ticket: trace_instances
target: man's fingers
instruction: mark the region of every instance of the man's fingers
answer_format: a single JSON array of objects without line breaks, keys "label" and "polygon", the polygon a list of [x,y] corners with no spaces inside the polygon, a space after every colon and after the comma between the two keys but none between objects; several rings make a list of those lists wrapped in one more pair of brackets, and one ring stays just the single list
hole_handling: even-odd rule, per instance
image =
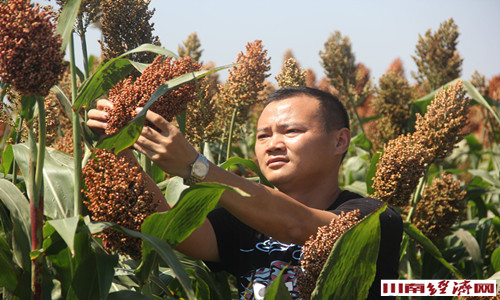
[{"label": "man's fingers", "polygon": [[[147,120],[153,124],[158,128],[164,133],[168,133],[169,132],[172,125],[161,116],[158,114],[150,110],[148,110],[146,114],[146,120]],[[138,108],[137,110],[139,113],[142,109],[143,108]]]},{"label": "man's fingers", "polygon": [[96,103],[96,108],[99,110],[104,110],[106,108],[110,109],[113,108],[113,103],[107,99],[98,99]]},{"label": "man's fingers", "polygon": [[105,122],[108,120],[108,113],[102,110],[95,109],[91,109],[90,111],[89,109],[88,116],[89,120],[94,120],[98,121]]}]

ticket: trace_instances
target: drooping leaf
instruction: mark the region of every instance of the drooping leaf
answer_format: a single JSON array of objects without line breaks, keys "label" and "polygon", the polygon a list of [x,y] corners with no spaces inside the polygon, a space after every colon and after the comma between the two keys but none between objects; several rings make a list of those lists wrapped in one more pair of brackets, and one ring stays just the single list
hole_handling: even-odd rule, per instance
[{"label": "drooping leaf", "polygon": [[13,148],[12,150],[12,145],[7,145],[4,150],[1,157],[2,159],[2,167],[5,175],[6,177],[8,173],[12,164],[14,157]]},{"label": "drooping leaf", "polygon": [[73,254],[74,252],[74,240],[79,220],[79,216],[76,216],[63,219],[51,220],[47,221],[47,223],[54,227],[54,228],[64,240]]},{"label": "drooping leaf", "polygon": [[81,2],[81,0],[67,0],[59,16],[59,18],[56,27],[56,33],[60,35],[62,39],[61,52],[64,52],[70,39],[74,26]]},{"label": "drooping leaf", "polygon": [[167,56],[179,57],[172,52],[164,48],[150,44],[144,44],[128,51],[117,57],[101,63],[93,75],[88,79],[81,86],[73,107],[76,110],[80,109],[82,106],[87,107],[95,100],[111,89],[115,85],[125,77],[134,67],[129,59],[122,58],[128,55],[134,53],[147,51]]},{"label": "drooping leaf", "polygon": [[51,89],[56,95],[57,99],[59,103],[63,109],[67,117],[71,122],[72,120],[72,107],[70,99],[68,98],[62,89],[59,85],[54,85]]},{"label": "drooping leaf", "polygon": [[366,182],[367,194],[372,196],[375,192],[374,188],[371,186],[373,186],[374,178],[376,174],[377,166],[377,162],[378,164],[381,154],[381,152],[376,152],[373,156],[370,163],[370,166],[366,174]]},{"label": "drooping leaf", "polygon": [[[62,219],[67,218],[73,215],[73,169],[67,163],[72,160],[71,156],[62,152],[52,149],[46,149],[43,173],[44,191],[44,214],[53,219]],[[19,166],[21,171],[24,176],[28,176],[29,166],[29,148],[26,143],[13,145],[14,155],[16,161]],[[31,182],[27,182],[28,188]]]},{"label": "drooping leaf", "polygon": [[0,179],[0,199],[9,211],[12,219],[13,228],[12,235],[13,240],[12,245],[15,260],[19,266],[28,272],[31,268],[29,253],[31,248],[31,231],[30,210],[28,201],[17,187],[11,182],[4,179]]},{"label": "drooping leaf", "polygon": [[[225,190],[231,190],[242,195],[247,195],[237,189],[225,185],[213,183],[201,183],[191,187],[183,192],[180,199],[172,209],[164,213],[157,213],[150,216],[143,223],[141,229],[143,233],[160,239],[175,247],[177,245],[194,231],[198,227],[202,225],[207,215],[216,205],[220,197]],[[155,257],[152,253],[151,245],[143,244],[143,262],[140,269],[139,276],[144,279],[148,276],[152,267]]]},{"label": "drooping leaf", "polygon": [[18,282],[14,268],[12,264],[12,253],[8,244],[4,237],[0,235],[0,270],[2,270],[0,273],[0,287],[4,287],[12,293],[16,287]]},{"label": "drooping leaf", "polygon": [[231,157],[220,166],[222,168],[227,170],[228,169],[232,166],[239,164],[245,167],[246,167],[255,173],[259,176],[260,182],[262,184],[270,187],[274,187],[267,179],[262,173],[260,169],[255,163],[255,162],[250,159],[244,159],[240,157]]},{"label": "drooping leaf", "polygon": [[421,231],[412,224],[408,222],[403,222],[404,230],[406,234],[420,244],[426,252],[430,254],[444,266],[450,270],[454,274],[457,279],[463,279],[462,274],[445,260],[442,255],[438,248],[433,244],[431,240],[424,235]]},{"label": "drooping leaf", "polygon": [[267,290],[265,295],[264,300],[292,300],[291,294],[290,293],[285,285],[283,278],[283,274],[287,267],[284,267],[281,271],[279,275],[275,278]]},{"label": "drooping leaf", "polygon": [[488,102],[479,92],[474,86],[473,84],[468,81],[464,80],[463,81],[463,85],[469,96],[477,102],[488,110],[496,120],[499,124],[500,122],[500,117],[498,113],[492,108]]},{"label": "drooping leaf", "polygon": [[461,228],[458,229],[458,230],[453,233],[460,239],[471,256],[473,262],[478,266],[482,266],[483,264],[483,260],[481,254],[480,248],[478,242],[474,236],[468,231],[465,230]]},{"label": "drooping leaf", "polygon": [[369,289],[375,277],[376,267],[376,263],[378,255],[380,242],[380,223],[379,216],[387,207],[386,203],[374,212],[369,215],[343,234],[335,244],[329,257],[318,278],[316,287],[312,294],[311,299],[365,299],[368,295]]},{"label": "drooping leaf", "polygon": [[108,255],[104,254],[96,253],[96,258],[97,272],[99,285],[99,289],[100,299],[105,300],[107,299],[114,276],[114,269],[118,262],[118,255]]},{"label": "drooping leaf", "polygon": [[96,147],[100,149],[114,149],[114,152],[117,153],[133,145],[139,136],[144,124],[147,110],[154,104],[154,102],[166,93],[175,88],[181,85],[189,82],[193,80],[198,79],[223,69],[230,67],[229,65],[208,70],[198,71],[179,76],[170,80],[158,87],[143,108],[129,124],[128,124],[117,133],[102,140]]}]

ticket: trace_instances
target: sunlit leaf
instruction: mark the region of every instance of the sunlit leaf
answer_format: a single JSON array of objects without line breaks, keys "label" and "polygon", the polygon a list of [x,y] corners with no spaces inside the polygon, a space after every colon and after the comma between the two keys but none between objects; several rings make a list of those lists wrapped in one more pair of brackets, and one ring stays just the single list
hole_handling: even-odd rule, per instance
[{"label": "sunlit leaf", "polygon": [[380,242],[380,223],[379,216],[387,207],[386,203],[374,212],[369,215],[343,234],[335,244],[329,257],[323,268],[317,281],[317,285],[312,294],[311,299],[366,299],[370,288],[375,277],[376,269],[376,263],[378,255]]},{"label": "sunlit leaf", "polygon": [[72,121],[72,107],[70,99],[68,98],[62,89],[59,85],[56,85],[51,88],[51,91],[55,92],[58,101],[65,113],[67,118],[71,121]]},{"label": "sunlit leaf", "polygon": [[70,39],[74,26],[81,2],[81,0],[67,0],[59,16],[56,28],[56,33],[60,35],[62,39],[61,52],[64,52]]},{"label": "sunlit leaf", "polygon": [[372,188],[377,168],[377,164],[379,161],[380,157],[382,153],[380,152],[376,152],[373,156],[370,163],[370,166],[366,174],[366,184],[367,194],[370,195],[374,195],[375,191],[373,187]]},{"label": "sunlit leaf", "polygon": [[189,82],[193,80],[198,79],[223,69],[230,67],[229,65],[208,70],[199,71],[182,75],[170,80],[158,87],[143,108],[130,123],[125,126],[117,133],[102,140],[96,147],[100,149],[113,149],[116,154],[127,148],[133,145],[139,136],[144,124],[147,110],[154,104],[156,100],[171,90],[181,85]]},{"label": "sunlit leaf", "polygon": [[79,220],[79,216],[74,216],[76,217],[64,218],[66,219],[50,220],[46,222],[53,226],[66,243],[70,249],[73,254],[74,250],[74,239]]},{"label": "sunlit leaf", "polygon": [[283,278],[283,274],[287,267],[284,267],[279,274],[273,281],[267,290],[265,295],[264,300],[292,300],[291,294],[290,293],[285,285]]},{"label": "sunlit leaf", "polygon": [[457,279],[463,279],[463,277],[458,270],[448,263],[443,257],[441,253],[437,247],[433,244],[431,240],[426,237],[421,231],[412,224],[408,222],[403,222],[405,233],[421,245],[426,252],[430,254],[444,266],[450,270],[454,274]]},{"label": "sunlit leaf", "polygon": [[2,162],[2,166],[5,176],[7,176],[11,166],[14,159],[14,155],[12,147],[12,145],[7,145],[3,151],[1,158]]},{"label": "sunlit leaf", "polygon": [[232,166],[239,164],[245,167],[246,167],[258,175],[261,183],[265,185],[270,187],[274,187],[267,179],[262,173],[260,169],[255,163],[253,160],[249,159],[244,159],[240,157],[231,157],[220,166],[222,168],[227,170],[228,169]]},{"label": "sunlit leaf", "polygon": [[483,260],[478,242],[474,236],[468,231],[465,230],[461,228],[458,229],[458,230],[453,233],[460,239],[471,256],[471,257],[473,261],[476,265],[481,266],[483,265]]}]

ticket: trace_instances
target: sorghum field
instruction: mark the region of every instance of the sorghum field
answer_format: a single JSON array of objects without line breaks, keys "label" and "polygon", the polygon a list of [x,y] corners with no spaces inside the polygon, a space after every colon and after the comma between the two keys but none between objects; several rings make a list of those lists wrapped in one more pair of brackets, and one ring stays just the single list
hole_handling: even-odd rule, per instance
[{"label": "sorghum field", "polygon": [[[284,54],[282,71],[274,76],[279,86],[270,83],[270,62],[264,41],[250,41],[223,66],[201,61],[201,42],[195,32],[175,51],[163,49],[153,31],[148,0],[57,0],[57,8],[39,7],[25,0],[0,1],[0,295],[5,299],[237,299],[234,280],[229,274],[212,272],[204,263],[184,256],[172,249],[203,221],[228,186],[206,183],[187,188],[179,177],[171,177],[145,157],[136,152],[140,166],[127,160],[119,153],[134,144],[145,122],[145,111],[152,110],[178,125],[188,140],[215,163],[239,175],[269,185],[254,163],[255,124],[267,95],[279,87],[300,86],[315,87],[336,94],[350,111],[352,140],[341,171],[340,187],[380,199],[402,212],[405,230],[400,255],[400,279],[500,279],[500,116],[500,74],[490,79],[477,72],[470,78],[461,78],[462,58],[457,50],[458,26],[453,19],[444,20],[438,29],[428,29],[416,42],[414,61],[419,71],[412,75],[415,83],[409,82],[400,60],[396,59],[376,83],[370,79],[369,67],[355,60],[348,37],[335,30],[318,50],[325,77],[301,67],[290,51]],[[376,255],[365,255],[377,251],[380,240],[378,212],[360,221],[348,213],[321,229],[303,248],[303,261],[299,281],[305,299],[365,299],[375,273]],[[86,126],[86,114],[103,96],[113,102],[105,138],[101,139]],[[174,208],[166,213],[158,213],[144,179],[145,173],[152,177]],[[92,23],[102,30],[101,57],[87,55],[85,33]],[[266,300],[291,298],[279,276],[268,290]],[[75,67],[75,47],[82,47],[84,70]],[[346,260],[342,254],[346,248],[359,249]],[[222,69],[230,74],[223,83],[218,75]],[[139,114],[135,107],[145,107]],[[73,42],[77,34],[80,45]]]}]

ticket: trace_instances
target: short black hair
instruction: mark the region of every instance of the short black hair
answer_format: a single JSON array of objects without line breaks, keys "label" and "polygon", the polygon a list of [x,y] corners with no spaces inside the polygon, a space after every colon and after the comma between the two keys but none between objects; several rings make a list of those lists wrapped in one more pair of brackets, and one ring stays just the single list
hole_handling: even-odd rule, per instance
[{"label": "short black hair", "polygon": [[268,98],[266,102],[266,105],[273,102],[299,96],[309,96],[320,101],[321,111],[322,116],[326,131],[329,132],[336,129],[346,128],[350,130],[348,114],[343,104],[338,99],[338,98],[330,93],[313,88],[305,87],[288,87],[279,89],[272,93]]}]

